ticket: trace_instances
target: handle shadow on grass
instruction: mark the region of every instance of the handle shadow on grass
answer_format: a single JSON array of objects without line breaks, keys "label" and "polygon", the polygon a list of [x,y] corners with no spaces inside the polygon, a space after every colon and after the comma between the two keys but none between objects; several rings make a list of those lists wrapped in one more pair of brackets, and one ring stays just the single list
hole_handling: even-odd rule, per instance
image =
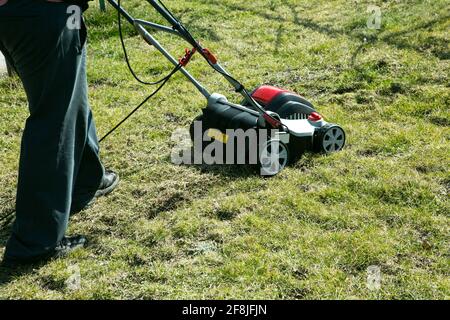
[{"label": "handle shadow on grass", "polygon": [[[332,38],[336,38],[340,36],[346,36],[350,40],[361,37],[361,34],[353,35],[345,30],[339,30],[316,22],[303,16],[301,18],[298,11],[294,5],[287,3],[285,4],[289,9],[293,15],[291,19],[272,12],[267,12],[267,10],[260,10],[254,7],[248,7],[236,4],[231,5],[220,1],[220,5],[231,11],[236,10],[252,14],[263,18],[270,21],[287,23],[291,23],[299,27],[305,28],[312,31],[317,32]],[[426,22],[418,24],[412,28],[395,32],[388,32],[383,36],[379,37],[378,41],[383,42],[398,49],[408,49],[413,50],[420,54],[426,54],[423,46],[414,45],[399,39],[399,37],[413,33],[419,30],[425,30],[440,24],[444,23],[450,19],[450,15],[446,14]],[[431,54],[442,60],[449,58],[449,52],[445,47],[446,41],[440,41],[438,50],[432,50]],[[284,31],[280,26],[275,42],[278,42]],[[356,55],[360,52],[361,48],[358,48]],[[436,38],[434,42],[439,42]]]}]

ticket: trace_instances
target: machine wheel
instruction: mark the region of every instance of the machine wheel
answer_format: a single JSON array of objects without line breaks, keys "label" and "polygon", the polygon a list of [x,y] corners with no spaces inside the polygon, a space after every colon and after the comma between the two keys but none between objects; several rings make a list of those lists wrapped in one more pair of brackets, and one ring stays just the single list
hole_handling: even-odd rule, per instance
[{"label": "machine wheel", "polygon": [[288,165],[289,161],[289,150],[287,145],[277,140],[269,140],[264,146],[261,151],[260,155],[260,159],[261,175],[268,176],[272,176],[276,175],[284,169]]},{"label": "machine wheel", "polygon": [[340,127],[334,125],[330,127],[322,134],[320,144],[321,151],[327,153],[331,153],[341,151],[345,145],[346,140],[346,136],[344,130]]}]

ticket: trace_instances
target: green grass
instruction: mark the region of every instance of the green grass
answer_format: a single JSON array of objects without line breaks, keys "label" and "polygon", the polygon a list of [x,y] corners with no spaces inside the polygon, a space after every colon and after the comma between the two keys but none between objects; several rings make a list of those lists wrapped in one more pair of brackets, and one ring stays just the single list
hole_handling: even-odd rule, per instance
[{"label": "green grass", "polygon": [[[449,46],[450,8],[446,0],[378,1],[383,13],[381,30],[368,30],[366,7],[374,1],[222,0],[167,0],[167,4],[220,58],[233,74],[251,88],[263,83],[278,85],[298,92],[309,98],[328,120],[341,124],[348,132],[348,146],[343,152],[330,156],[307,154],[297,163],[272,179],[260,178],[249,168],[177,166],[170,163],[171,135],[175,129],[186,127],[205,105],[203,98],[181,75],[176,75],[164,90],[102,146],[104,163],[120,172],[122,179],[120,187],[114,194],[97,202],[95,206],[72,219],[69,232],[86,234],[92,243],[89,247],[66,258],[1,276],[0,298],[53,299],[173,299],[235,298],[260,299],[450,299],[449,244],[450,134]],[[90,31],[88,75],[91,101],[100,135],[106,132],[153,90],[135,83],[127,71],[117,36],[116,15],[110,7],[106,14],[93,7],[86,16]],[[27,115],[26,98],[18,79],[0,78],[0,211],[7,212],[14,197],[21,131]],[[142,76],[151,81],[168,72],[170,66],[127,27],[127,43],[133,64]],[[238,97],[197,56],[188,68],[214,91],[226,93],[238,101]],[[135,15],[162,22],[145,1],[123,1]],[[380,266],[382,273],[381,290],[371,291],[366,287],[367,268],[372,265]],[[72,292],[65,285],[70,266],[78,264],[81,272],[81,289]],[[185,44],[159,33],[158,37],[176,56],[180,56]],[[0,232],[0,255],[3,251],[9,229]]]}]

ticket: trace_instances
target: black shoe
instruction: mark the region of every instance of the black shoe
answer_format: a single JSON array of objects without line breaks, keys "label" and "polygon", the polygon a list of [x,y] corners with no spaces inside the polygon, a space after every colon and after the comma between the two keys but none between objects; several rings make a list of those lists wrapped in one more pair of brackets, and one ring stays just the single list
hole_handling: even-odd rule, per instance
[{"label": "black shoe", "polygon": [[96,198],[110,194],[117,186],[119,182],[119,175],[116,173],[110,170],[106,170],[99,188],[95,194]]},{"label": "black shoe", "polygon": [[95,193],[93,198],[87,203],[79,205],[73,204],[71,209],[70,214],[73,215],[80,212],[90,208],[95,202],[95,198],[108,195],[116,188],[120,180],[118,174],[110,170],[106,170],[99,188]]},{"label": "black shoe", "polygon": [[29,258],[17,258],[5,256],[2,262],[2,267],[13,267],[23,265],[37,264],[38,263],[47,261],[51,259],[63,257],[78,249],[84,248],[87,243],[87,240],[84,236],[79,235],[75,236],[69,237],[64,237],[52,251],[46,254]]}]

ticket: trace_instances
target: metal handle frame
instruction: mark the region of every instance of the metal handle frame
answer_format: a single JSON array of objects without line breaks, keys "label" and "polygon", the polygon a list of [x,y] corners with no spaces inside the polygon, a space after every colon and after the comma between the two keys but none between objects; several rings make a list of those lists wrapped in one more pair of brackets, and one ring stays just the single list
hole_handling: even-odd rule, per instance
[{"label": "metal handle frame", "polygon": [[[171,24],[173,29],[177,34],[179,36],[198,49],[198,50],[207,61],[209,59],[203,53],[204,48],[198,42],[192,43],[191,40],[184,32],[184,27],[174,18],[172,14],[163,7],[158,0],[146,0],[149,4],[153,6],[155,10],[159,13]],[[234,79],[231,75],[223,66],[218,63],[213,63],[209,62],[213,68],[223,76],[234,88],[238,92],[244,97],[247,102],[262,114],[268,115],[267,114],[263,107],[256,102],[246,91],[239,82]],[[167,31],[164,27],[156,24],[151,23],[146,25],[163,31]]]},{"label": "metal handle frame", "polygon": [[[119,6],[116,0],[107,0],[130,24],[132,24],[135,28],[148,44],[153,46],[159,51],[175,66],[179,66],[179,61],[172,56],[147,30],[146,27],[175,35],[183,39],[196,48],[199,53],[209,62],[213,69],[219,72],[245,99],[258,113],[264,117],[266,121],[271,120],[276,121],[272,116],[268,114],[264,108],[251,97],[238,81],[234,79],[226,69],[218,63],[212,63],[204,53],[204,49],[198,42],[192,43],[193,39],[186,34],[186,29],[156,0],[145,0],[172,26],[170,27],[147,21],[139,19],[135,19],[121,6]],[[183,67],[179,70],[200,92],[208,100],[211,95],[206,88]],[[256,111],[240,105],[241,110],[254,114]]]}]

